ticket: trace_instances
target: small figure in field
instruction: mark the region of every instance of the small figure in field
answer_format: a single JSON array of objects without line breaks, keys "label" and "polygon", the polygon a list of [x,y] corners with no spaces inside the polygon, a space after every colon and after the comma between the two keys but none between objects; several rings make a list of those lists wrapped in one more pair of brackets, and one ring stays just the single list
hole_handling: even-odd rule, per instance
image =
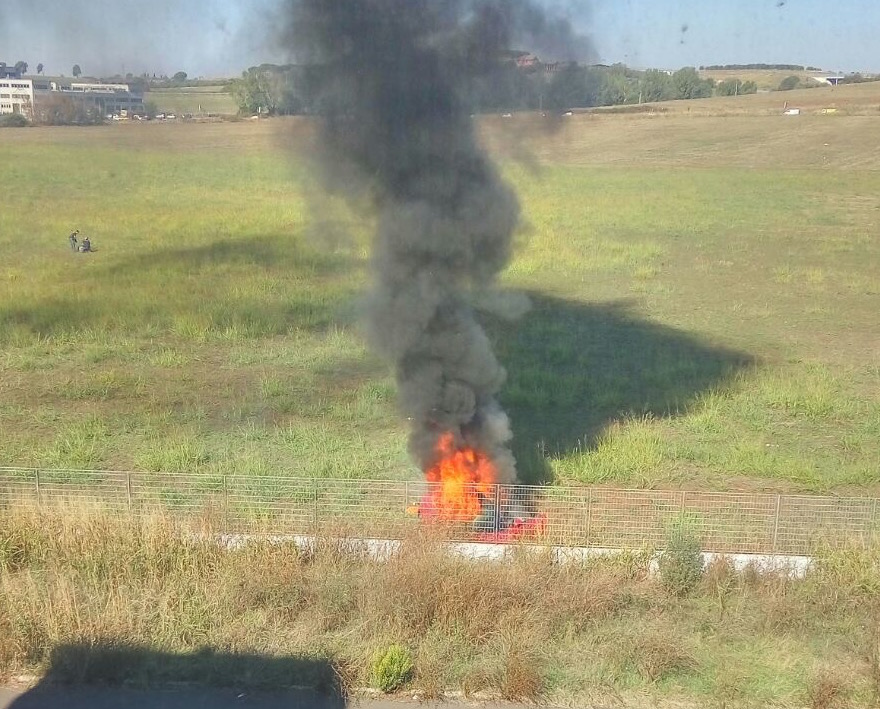
[{"label": "small figure in field", "polygon": [[89,237],[84,237],[82,243],[79,248],[80,252],[91,252],[91,246]]},{"label": "small figure in field", "polygon": [[80,231],[76,230],[70,234],[69,239],[72,251],[78,251],[78,246],[77,237]]}]

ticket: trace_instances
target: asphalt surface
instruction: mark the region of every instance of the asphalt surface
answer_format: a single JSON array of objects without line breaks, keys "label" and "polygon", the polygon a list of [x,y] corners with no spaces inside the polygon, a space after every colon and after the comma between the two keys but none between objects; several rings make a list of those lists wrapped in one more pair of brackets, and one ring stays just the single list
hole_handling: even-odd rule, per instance
[{"label": "asphalt surface", "polygon": [[[192,687],[169,689],[132,689],[120,688],[47,686],[41,685],[29,690],[0,689],[0,709],[261,709],[343,709],[347,704],[342,698],[322,696],[310,691],[296,690],[273,692],[256,692]],[[407,702],[371,701],[351,702],[364,709],[403,709],[420,706]]]}]

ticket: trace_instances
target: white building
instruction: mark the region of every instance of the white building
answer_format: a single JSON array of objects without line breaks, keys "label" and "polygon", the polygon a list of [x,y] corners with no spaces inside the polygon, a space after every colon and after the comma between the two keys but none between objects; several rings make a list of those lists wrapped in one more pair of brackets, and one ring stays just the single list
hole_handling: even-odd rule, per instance
[{"label": "white building", "polygon": [[20,114],[29,119],[33,119],[34,95],[33,81],[29,79],[10,78],[0,78],[0,114]]},{"label": "white building", "polygon": [[64,82],[60,80],[40,80],[36,88],[38,99],[47,98],[53,96],[63,96],[95,108],[103,115],[119,113],[123,111],[131,113],[142,113],[144,109],[143,96],[142,92],[132,91],[129,85],[122,84],[72,82]]}]

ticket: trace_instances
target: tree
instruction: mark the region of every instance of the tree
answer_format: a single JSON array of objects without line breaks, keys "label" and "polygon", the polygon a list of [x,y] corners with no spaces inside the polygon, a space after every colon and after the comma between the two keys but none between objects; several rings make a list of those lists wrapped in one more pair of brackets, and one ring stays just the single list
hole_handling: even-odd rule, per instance
[{"label": "tree", "polygon": [[76,101],[66,96],[58,95],[53,92],[49,97],[36,104],[36,122],[45,125],[99,125],[103,122],[100,109]]},{"label": "tree", "polygon": [[632,86],[630,81],[623,70],[616,66],[605,74],[599,99],[599,103],[606,106],[626,104],[634,94],[637,99],[638,89]]},{"label": "tree", "polygon": [[731,96],[757,93],[757,84],[752,81],[742,81],[738,79],[727,79],[718,83],[715,88],[718,96]]},{"label": "tree", "polygon": [[26,74],[28,70],[28,63],[24,61],[18,61],[15,65],[15,70],[21,74]]},{"label": "tree", "polygon": [[187,73],[183,71],[179,71],[173,75],[172,79],[177,82],[182,82],[186,81],[187,77]]},{"label": "tree", "polygon": [[38,75],[42,74],[44,69],[44,65],[42,63],[38,63],[37,68],[37,73]]},{"label": "tree", "polygon": [[714,88],[714,82],[710,79],[701,79],[695,67],[686,67],[677,71],[673,74],[672,79],[676,89],[678,99],[689,99],[706,98],[711,96]]},{"label": "tree", "polygon": [[310,85],[307,71],[300,67],[265,64],[256,67],[251,67],[243,73],[241,78],[232,82],[231,89],[242,113],[249,114],[259,113],[270,114],[298,114],[306,112],[309,107]]},{"label": "tree", "polygon": [[76,64],[75,64],[72,69],[72,73],[75,78],[78,78],[82,73],[82,71],[80,65]]},{"label": "tree", "polygon": [[647,70],[639,81],[639,91],[643,102],[654,102],[671,100],[677,97],[677,92],[676,87],[670,75],[664,71],[652,70]]},{"label": "tree", "polygon": [[571,64],[556,72],[550,81],[545,94],[544,107],[551,109],[565,109],[590,105],[589,88],[587,84],[587,74],[585,70],[575,64]]},{"label": "tree", "polygon": [[779,91],[787,91],[792,90],[798,88],[800,82],[800,78],[795,75],[790,75],[783,80],[780,84],[778,88]]}]

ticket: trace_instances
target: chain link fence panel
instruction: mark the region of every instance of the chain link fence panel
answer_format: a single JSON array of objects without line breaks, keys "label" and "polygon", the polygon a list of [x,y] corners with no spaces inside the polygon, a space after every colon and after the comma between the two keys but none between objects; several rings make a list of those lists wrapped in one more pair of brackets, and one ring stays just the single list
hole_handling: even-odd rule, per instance
[{"label": "chain link fence panel", "polygon": [[465,491],[479,499],[479,515],[449,519],[433,508],[439,487],[425,482],[296,478],[292,477],[18,468],[0,468],[0,508],[29,503],[36,506],[91,505],[119,514],[138,515],[158,511],[181,518],[208,521],[228,534],[244,534],[257,530],[282,535],[334,535],[359,538],[398,539],[420,523],[445,523],[452,537],[461,541],[505,542],[527,540],[550,545],[599,548],[662,549],[673,525],[685,524],[700,538],[703,549],[711,552],[809,555],[819,549],[875,540],[880,534],[880,502],[873,498],[612,489],[606,488],[503,486],[473,486]]}]

